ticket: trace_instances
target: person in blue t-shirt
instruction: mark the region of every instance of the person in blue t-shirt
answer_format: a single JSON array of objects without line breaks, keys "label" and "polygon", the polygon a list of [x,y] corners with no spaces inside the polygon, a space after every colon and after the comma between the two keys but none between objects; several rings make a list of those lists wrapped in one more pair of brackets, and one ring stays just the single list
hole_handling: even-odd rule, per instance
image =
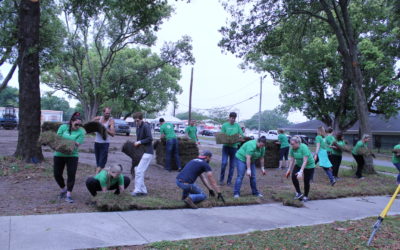
[{"label": "person in blue t-shirt", "polygon": [[195,209],[197,207],[195,203],[199,203],[207,198],[202,189],[195,184],[196,180],[199,176],[203,183],[209,190],[209,194],[214,197],[217,191],[217,198],[224,202],[225,202],[220,189],[215,180],[212,173],[212,170],[209,164],[212,154],[210,151],[206,150],[197,158],[188,162],[183,169],[176,178],[176,182],[177,186],[183,190],[182,199],[188,206]]}]

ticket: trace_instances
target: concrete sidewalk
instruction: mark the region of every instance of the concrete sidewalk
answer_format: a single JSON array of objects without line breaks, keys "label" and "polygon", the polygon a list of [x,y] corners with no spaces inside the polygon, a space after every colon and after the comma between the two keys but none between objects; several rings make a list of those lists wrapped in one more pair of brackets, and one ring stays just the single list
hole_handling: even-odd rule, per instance
[{"label": "concrete sidewalk", "polygon": [[[311,201],[307,203],[305,208],[299,208],[289,207],[278,204],[272,204],[201,209],[157,210],[118,212],[39,215],[23,216],[8,216],[0,217],[0,249],[19,249],[68,249],[91,248],[126,245],[136,245],[165,240],[175,240],[246,233],[258,230],[268,230],[277,228],[328,223],[335,221],[357,219],[373,216],[378,216],[391,198],[386,196],[374,196],[372,197],[359,197],[328,200]],[[396,199],[390,211],[391,215],[400,214],[400,200]]]}]

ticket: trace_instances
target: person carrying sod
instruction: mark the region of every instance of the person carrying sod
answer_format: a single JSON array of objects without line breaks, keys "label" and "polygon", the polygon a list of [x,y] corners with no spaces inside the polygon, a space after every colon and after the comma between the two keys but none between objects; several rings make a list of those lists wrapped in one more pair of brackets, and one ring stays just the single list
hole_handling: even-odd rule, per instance
[{"label": "person carrying sod", "polygon": [[279,164],[279,168],[287,168],[288,166],[288,160],[289,146],[289,142],[288,138],[284,132],[284,130],[282,129],[278,129],[278,142],[275,143],[280,145],[279,155],[280,153]]},{"label": "person carrying sod", "polygon": [[174,127],[171,123],[165,122],[164,118],[160,118],[159,120],[160,126],[160,130],[161,138],[165,138],[166,140],[166,150],[165,165],[164,169],[168,171],[172,171],[171,165],[171,161],[173,156],[175,158],[175,162],[179,171],[181,170],[181,166],[179,154],[179,146],[176,134],[175,135]]},{"label": "person carrying sod", "polygon": [[[73,203],[74,201],[71,196],[75,181],[75,178],[77,170],[79,157],[78,148],[84,141],[85,135],[85,131],[82,127],[82,120],[78,112],[75,112],[70,119],[69,123],[61,125],[58,129],[57,134],[64,139],[75,141],[75,147],[74,151],[70,154],[66,154],[56,151],[54,154],[54,163],[53,167],[54,173],[54,177],[57,183],[61,189],[59,196],[60,199],[65,198],[65,201],[69,203]],[[65,182],[63,176],[65,165],[67,168],[67,186],[65,186]]]},{"label": "person carrying sod", "polygon": [[195,209],[197,208],[196,203],[199,203],[207,198],[207,195],[203,192],[201,188],[194,183],[199,176],[206,188],[208,188],[210,196],[215,197],[217,191],[217,199],[225,203],[225,201],[221,193],[221,191],[214,178],[212,172],[212,170],[209,164],[212,156],[211,152],[205,149],[198,158],[190,161],[186,164],[182,171],[178,174],[176,178],[176,182],[177,186],[183,190],[182,196],[182,200],[190,207]]},{"label": "person carrying sod", "polygon": [[[224,180],[226,167],[228,162],[229,157],[229,168],[227,180],[227,185],[231,185],[231,182],[234,174],[235,164],[235,156],[240,142],[232,144],[224,144],[222,149],[221,172],[219,182],[220,185],[224,185]],[[225,133],[226,135],[231,136],[237,134],[243,137],[243,132],[239,124],[235,122],[237,115],[234,111],[229,114],[229,120],[222,125],[221,129],[221,133]]]},{"label": "person carrying sod", "polygon": [[258,191],[256,183],[256,166],[255,162],[259,159],[262,173],[264,176],[266,173],[264,167],[264,160],[266,139],[263,135],[259,139],[255,140],[251,140],[247,142],[238,150],[236,154],[237,176],[236,181],[234,187],[234,198],[239,198],[242,181],[245,175],[249,176],[250,180],[250,184],[252,191],[253,196],[262,197],[264,196]]},{"label": "person carrying sod", "polygon": [[122,174],[123,168],[121,164],[114,164],[110,167],[102,170],[94,177],[89,177],[86,181],[86,186],[92,196],[96,196],[98,191],[106,192],[109,190],[115,190],[114,194],[119,194],[124,191],[128,187],[130,183],[130,179]]},{"label": "person carrying sod", "polygon": [[[290,139],[290,143],[291,147],[289,153],[289,168],[286,173],[287,178],[291,175],[292,182],[296,190],[294,199],[301,200],[305,202],[309,200],[308,196],[310,189],[310,182],[313,176],[315,167],[315,162],[313,156],[311,152],[306,144],[301,143],[301,137],[295,136]],[[299,179],[304,179],[304,195],[301,191],[299,183]]]},{"label": "person carrying sod", "polygon": [[191,120],[189,126],[186,127],[185,132],[188,138],[189,138],[193,141],[197,143],[199,142],[197,135],[197,127],[195,125],[195,121],[193,120]]},{"label": "person carrying sod", "polygon": [[[99,132],[96,132],[96,136],[95,140],[94,149],[96,161],[96,174],[100,172],[105,166],[107,162],[110,142],[108,135],[105,140]],[[106,106],[103,110],[103,116],[97,116],[92,120],[98,122],[103,126],[106,128],[107,134],[111,136],[115,136],[115,122],[113,118],[111,116],[111,108],[107,107]]]}]

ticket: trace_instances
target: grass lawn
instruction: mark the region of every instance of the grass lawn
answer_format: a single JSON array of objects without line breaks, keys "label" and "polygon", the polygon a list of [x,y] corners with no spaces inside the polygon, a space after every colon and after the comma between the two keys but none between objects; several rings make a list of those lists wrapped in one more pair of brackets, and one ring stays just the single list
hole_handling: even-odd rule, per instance
[{"label": "grass lawn", "polygon": [[400,249],[399,233],[400,229],[400,216],[393,216],[385,219],[376,235],[370,247],[366,245],[372,230],[372,226],[375,222],[377,218],[370,218],[354,221],[336,222],[328,224],[278,229],[267,231],[258,231],[246,234],[185,240],[177,241],[164,241],[142,246],[137,246],[109,248],[101,248],[104,249],[194,249],[304,249],[365,249],[369,248],[374,249]]}]

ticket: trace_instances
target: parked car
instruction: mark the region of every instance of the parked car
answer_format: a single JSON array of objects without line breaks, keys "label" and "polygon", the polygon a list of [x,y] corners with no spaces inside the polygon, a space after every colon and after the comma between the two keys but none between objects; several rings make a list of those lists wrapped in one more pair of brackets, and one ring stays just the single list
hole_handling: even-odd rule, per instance
[{"label": "parked car", "polygon": [[124,134],[128,136],[130,135],[130,131],[131,131],[130,127],[126,121],[121,119],[114,119],[115,123],[115,130],[116,134]]},{"label": "parked car", "polygon": [[205,129],[201,131],[200,134],[200,135],[205,136],[214,136],[214,134],[215,132],[211,130]]},{"label": "parked car", "polygon": [[177,133],[184,134],[185,132],[186,126],[178,126],[180,127],[175,127],[174,131]]}]

